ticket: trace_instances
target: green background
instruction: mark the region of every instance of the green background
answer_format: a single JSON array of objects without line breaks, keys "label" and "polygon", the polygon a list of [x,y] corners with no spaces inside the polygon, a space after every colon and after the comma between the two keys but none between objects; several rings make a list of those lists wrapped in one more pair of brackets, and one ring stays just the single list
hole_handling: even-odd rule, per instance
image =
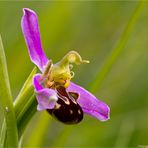
[{"label": "green background", "polygon": [[[100,80],[98,73],[100,74],[104,68],[109,56],[116,47],[116,45],[125,31],[127,25],[133,15],[138,3],[137,1],[116,1],[112,2],[94,1],[46,1],[40,2],[34,1],[19,2],[15,1],[0,2],[0,33],[2,37],[7,60],[9,76],[14,100],[25,80],[28,76],[34,66],[31,62],[29,57],[21,29],[22,8],[27,7],[32,9],[37,13],[39,21],[42,43],[47,56],[56,62],[62,58],[69,50],[77,50],[83,58],[90,60],[90,64],[74,66],[75,75],[73,81],[91,91],[99,98],[110,106],[111,110],[111,117],[109,121],[105,122],[101,122],[91,117],[86,115],[80,124],[68,126],[58,122],[45,112],[38,112],[31,121],[24,135],[22,142],[22,146],[36,146],[41,147],[45,146],[56,147],[84,147],[101,146],[99,147],[139,146],[148,145],[148,36],[148,2],[145,2],[140,14],[136,21],[128,31],[128,37],[121,51],[117,56],[104,76],[105,77]],[[0,126],[2,122],[2,116],[1,114]],[[99,87],[93,88],[94,85]]]}]

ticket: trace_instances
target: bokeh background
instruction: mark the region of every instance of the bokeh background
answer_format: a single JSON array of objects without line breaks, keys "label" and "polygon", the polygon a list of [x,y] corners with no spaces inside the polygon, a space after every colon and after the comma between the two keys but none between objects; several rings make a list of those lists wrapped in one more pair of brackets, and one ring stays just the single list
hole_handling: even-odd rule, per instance
[{"label": "bokeh background", "polygon": [[[6,55],[11,86],[14,100],[20,90],[25,80],[34,67],[29,58],[20,25],[22,14],[22,8],[27,7],[33,9],[38,14],[42,43],[46,54],[56,62],[62,58],[69,50],[77,50],[83,58],[90,60],[90,64],[74,66],[75,76],[73,81],[91,91],[99,98],[110,106],[111,110],[111,117],[109,121],[105,122],[101,122],[89,116],[85,116],[81,124],[68,126],[58,122],[45,112],[38,112],[31,121],[25,132],[22,142],[22,146],[39,147],[113,147],[130,147],[139,147],[148,145],[148,36],[148,2],[145,1],[143,7],[136,20],[127,32],[126,41],[112,63],[108,70],[105,62],[108,61],[122,39],[128,24],[131,20],[139,1],[79,1],[75,1],[45,1],[41,2],[37,1],[16,1],[0,2],[0,33],[2,37]],[[107,69],[108,72],[102,73]]]}]

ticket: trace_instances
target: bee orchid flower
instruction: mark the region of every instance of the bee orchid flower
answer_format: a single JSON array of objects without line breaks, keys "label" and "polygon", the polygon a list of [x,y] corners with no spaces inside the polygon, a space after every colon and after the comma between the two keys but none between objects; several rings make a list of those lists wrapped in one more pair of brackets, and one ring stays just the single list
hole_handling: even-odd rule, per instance
[{"label": "bee orchid flower", "polygon": [[83,60],[79,54],[75,51],[71,51],[64,56],[60,61],[55,64],[53,64],[52,60],[47,58],[43,50],[41,42],[37,15],[34,11],[24,7],[23,11],[24,13],[21,24],[24,37],[27,45],[30,58],[33,63],[40,69],[41,73],[34,75],[33,84],[35,89],[36,97],[38,103],[37,110],[39,111],[46,110],[53,116],[60,121],[66,124],[75,124],[80,122],[83,118],[84,113],[88,114],[100,120],[101,121],[105,121],[109,119],[110,109],[106,104],[99,100],[92,94],[80,86],[70,81],[74,75],[74,73],[72,70],[72,65],[73,63],[78,65],[82,63],[87,63],[90,61]]}]

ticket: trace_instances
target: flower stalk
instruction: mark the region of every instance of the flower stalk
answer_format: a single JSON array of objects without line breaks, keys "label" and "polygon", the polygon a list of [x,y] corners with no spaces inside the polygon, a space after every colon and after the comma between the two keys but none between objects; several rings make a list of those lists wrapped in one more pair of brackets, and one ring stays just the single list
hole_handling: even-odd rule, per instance
[{"label": "flower stalk", "polygon": [[[4,50],[2,43],[1,36],[0,37],[0,88],[0,104],[4,114],[4,118],[5,118],[2,130],[2,137],[0,137],[1,141],[1,146],[13,147],[17,147],[18,145],[18,134],[17,127],[16,118],[13,106],[12,97],[10,87],[8,75],[7,68],[6,60]],[[3,137],[5,136],[6,138]]]},{"label": "flower stalk", "polygon": [[14,107],[17,120],[18,134],[19,139],[20,139],[23,133],[23,132],[27,125],[30,120],[33,116],[37,110],[36,109],[37,105],[36,100],[34,93],[34,88],[32,82],[33,75],[35,74],[37,69],[35,68],[37,67],[35,67],[30,74],[23,86],[19,94],[14,103]]}]

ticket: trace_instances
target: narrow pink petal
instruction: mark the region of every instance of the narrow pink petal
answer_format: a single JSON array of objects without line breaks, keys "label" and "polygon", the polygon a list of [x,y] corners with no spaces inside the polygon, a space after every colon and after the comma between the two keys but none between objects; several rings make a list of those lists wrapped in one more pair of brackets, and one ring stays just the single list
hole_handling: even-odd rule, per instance
[{"label": "narrow pink petal", "polygon": [[27,8],[24,8],[23,11],[24,11],[24,15],[23,15],[21,24],[22,28],[22,29],[24,36],[28,49],[29,54],[32,62],[37,65],[39,69],[43,72],[48,62],[48,59],[45,54],[42,48],[39,29],[38,23],[38,19],[37,16],[35,12]]},{"label": "narrow pink petal", "polygon": [[43,89],[43,84],[42,86],[43,79],[41,74],[35,74],[33,78],[33,84],[34,86],[36,91],[38,91],[42,89]]},{"label": "narrow pink petal", "polygon": [[67,87],[67,91],[71,92],[75,92],[79,94],[78,103],[82,108],[85,113],[90,115],[100,120],[101,121],[105,121],[109,119],[110,117],[110,108],[106,104],[99,100],[93,95],[89,92],[83,88],[71,82],[68,88]]}]

